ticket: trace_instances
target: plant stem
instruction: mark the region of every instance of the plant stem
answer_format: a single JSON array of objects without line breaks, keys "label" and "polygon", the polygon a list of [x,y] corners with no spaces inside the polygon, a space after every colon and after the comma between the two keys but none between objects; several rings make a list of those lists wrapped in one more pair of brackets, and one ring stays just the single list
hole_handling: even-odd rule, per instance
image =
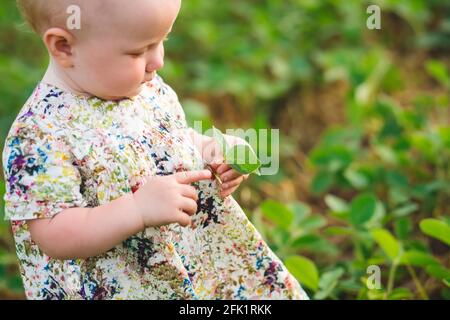
[{"label": "plant stem", "polygon": [[412,277],[416,287],[422,298],[422,299],[427,300],[429,300],[429,298],[427,294],[419,280],[414,270],[411,266],[411,265],[407,263],[406,265],[409,272],[411,276]]},{"label": "plant stem", "polygon": [[388,281],[388,285],[387,290],[385,294],[385,300],[387,300],[391,293],[393,288],[395,276],[396,271],[398,263],[397,261],[394,261],[390,269]]},{"label": "plant stem", "polygon": [[217,180],[221,186],[223,182],[222,182],[220,178],[214,171],[210,165],[208,165],[210,164],[206,165],[206,169],[210,170],[213,175]]}]

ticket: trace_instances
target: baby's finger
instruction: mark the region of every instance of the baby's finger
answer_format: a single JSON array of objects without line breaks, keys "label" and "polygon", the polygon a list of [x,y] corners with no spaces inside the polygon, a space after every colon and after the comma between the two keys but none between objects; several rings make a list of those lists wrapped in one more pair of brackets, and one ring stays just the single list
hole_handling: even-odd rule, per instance
[{"label": "baby's finger", "polygon": [[197,201],[198,199],[198,193],[196,189],[192,186],[190,185],[186,185],[182,184],[181,186],[180,184],[181,191],[181,195],[188,198],[193,199],[191,200]]},{"label": "baby's finger", "polygon": [[177,217],[177,221],[180,225],[185,227],[191,225],[191,219],[189,215],[184,212],[180,210],[177,212],[179,212]]},{"label": "baby's finger", "polygon": [[230,188],[235,187],[240,185],[244,179],[242,176],[239,176],[239,177],[235,179],[222,184],[222,190],[225,190]]},{"label": "baby's finger", "polygon": [[187,198],[182,198],[179,203],[179,209],[188,214],[191,215],[195,214],[197,211],[197,203],[193,199]]},{"label": "baby's finger", "polygon": [[174,174],[176,179],[179,183],[186,184],[188,184],[203,180],[211,179],[211,175],[212,175],[211,171],[207,170],[200,170],[196,171],[188,171],[178,172]]},{"label": "baby's finger", "polygon": [[216,170],[216,173],[220,175],[228,170],[232,169],[231,168],[228,164],[224,163],[220,164]]},{"label": "baby's finger", "polygon": [[237,178],[242,177],[242,175],[238,172],[232,169],[230,169],[221,175],[220,177],[223,183],[224,182],[225,182],[233,180]]},{"label": "baby's finger", "polygon": [[218,168],[220,168],[223,164],[223,158],[217,158],[213,160],[212,160],[210,164],[211,168],[217,173]]},{"label": "baby's finger", "polygon": [[220,194],[222,195],[220,196],[224,198],[230,195],[239,188],[237,187],[239,186],[235,186],[235,187],[230,188],[226,190],[222,190]]}]

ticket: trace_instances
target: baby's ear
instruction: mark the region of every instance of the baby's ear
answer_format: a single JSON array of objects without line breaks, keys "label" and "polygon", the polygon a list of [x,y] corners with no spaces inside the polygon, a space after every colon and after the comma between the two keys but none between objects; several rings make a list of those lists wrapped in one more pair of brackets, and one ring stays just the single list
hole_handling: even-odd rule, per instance
[{"label": "baby's ear", "polygon": [[75,37],[67,31],[61,28],[50,28],[44,33],[43,38],[44,43],[46,46],[49,53],[58,64],[59,65],[64,68],[70,68],[74,66],[73,59],[73,45],[75,41]]}]

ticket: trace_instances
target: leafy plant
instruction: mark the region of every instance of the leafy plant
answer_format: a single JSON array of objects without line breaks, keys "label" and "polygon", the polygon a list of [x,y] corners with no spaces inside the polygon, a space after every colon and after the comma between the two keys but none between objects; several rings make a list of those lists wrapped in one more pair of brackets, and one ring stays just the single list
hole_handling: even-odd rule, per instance
[{"label": "leafy plant", "polygon": [[222,154],[224,155],[224,161],[228,164],[234,169],[238,172],[242,174],[249,174],[254,173],[260,175],[259,169],[262,164],[249,144],[240,144],[230,147],[221,131],[213,126],[213,135],[215,139],[218,143],[222,150]]}]

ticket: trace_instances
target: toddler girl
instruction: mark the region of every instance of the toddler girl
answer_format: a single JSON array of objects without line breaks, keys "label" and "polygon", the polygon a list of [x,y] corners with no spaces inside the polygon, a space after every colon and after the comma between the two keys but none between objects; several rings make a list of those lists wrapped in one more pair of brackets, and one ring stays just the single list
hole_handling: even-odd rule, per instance
[{"label": "toddler girl", "polygon": [[[265,243],[238,204],[230,195],[246,177],[235,171],[216,155],[209,156],[204,151],[212,146],[217,149],[213,139],[199,134],[188,128],[182,108],[175,93],[156,73],[163,65],[164,51],[163,42],[172,28],[180,9],[180,0],[107,0],[17,0],[26,19],[41,37],[49,53],[50,61],[47,71],[18,115],[8,134],[3,153],[3,164],[6,186],[6,218],[11,221],[27,299],[308,299],[298,283]],[[74,5],[80,9],[81,28],[67,28],[67,8]],[[242,139],[226,136],[230,144],[245,143]],[[214,180],[207,164],[224,184]]]}]

